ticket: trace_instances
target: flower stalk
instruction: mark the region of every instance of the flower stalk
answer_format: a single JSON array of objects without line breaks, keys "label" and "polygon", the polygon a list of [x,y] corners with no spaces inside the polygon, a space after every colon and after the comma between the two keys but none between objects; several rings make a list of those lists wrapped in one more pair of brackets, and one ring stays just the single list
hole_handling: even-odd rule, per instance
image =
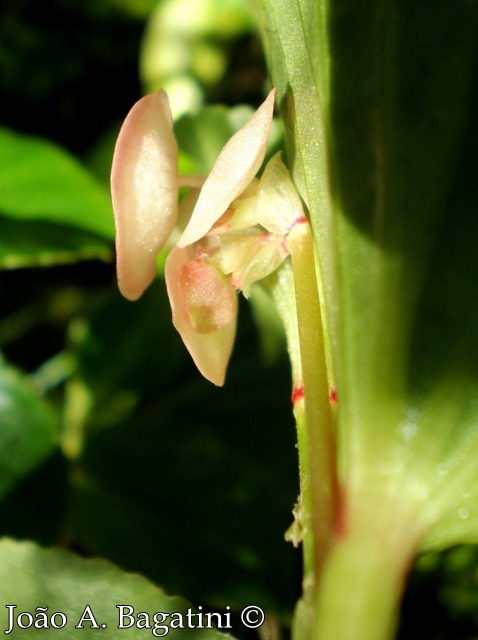
[{"label": "flower stalk", "polygon": [[309,471],[314,537],[314,563],[317,570],[322,566],[324,557],[330,544],[334,526],[337,497],[334,421],[331,403],[329,382],[324,342],[324,334],[317,282],[312,234],[309,222],[305,220],[294,226],[288,236],[287,245],[291,258],[294,277],[294,285],[297,311],[302,373],[303,399],[298,401],[304,403],[307,436],[306,441]]},{"label": "flower stalk", "polygon": [[[303,622],[312,632],[315,616],[313,604],[320,575],[333,540],[338,500],[336,468],[334,413],[327,367],[323,324],[317,282],[313,240],[309,222],[305,217],[293,226],[288,235],[287,248],[291,256],[296,306],[300,360],[299,378],[294,381],[294,411],[297,423],[300,470],[304,559],[303,599],[297,613],[310,620],[297,623],[296,630],[301,629],[297,637],[304,634]],[[310,612],[300,613],[304,606]]]}]

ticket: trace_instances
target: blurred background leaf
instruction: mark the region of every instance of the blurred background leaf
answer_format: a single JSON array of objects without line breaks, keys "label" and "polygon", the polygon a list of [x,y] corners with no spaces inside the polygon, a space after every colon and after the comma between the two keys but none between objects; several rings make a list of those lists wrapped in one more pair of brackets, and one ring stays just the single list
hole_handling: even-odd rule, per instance
[{"label": "blurred background leaf", "polygon": [[[117,606],[128,603],[122,611],[137,614],[144,612],[149,614],[151,629],[154,625],[153,617],[156,612],[183,614],[186,628],[188,623],[186,616],[189,606],[187,602],[169,596],[141,576],[125,573],[104,560],[80,558],[63,550],[44,550],[31,543],[19,543],[4,539],[0,544],[0,598],[5,602],[16,603],[14,614],[18,615],[22,612],[31,612],[34,617],[37,606],[47,608],[48,620],[52,620],[49,631],[32,628],[26,629],[15,626],[10,633],[7,624],[5,631],[11,637],[31,638],[52,633],[60,640],[70,638],[76,633],[92,637],[101,629],[102,638],[110,639],[117,638],[120,619]],[[213,629],[195,629],[195,633],[200,640],[219,640],[229,637]],[[120,631],[129,638],[144,638],[145,628],[133,626]],[[184,630],[173,628],[167,629],[170,638],[184,638]],[[120,621],[128,626],[132,619],[125,617]],[[54,616],[55,612],[62,612],[66,618]],[[54,624],[62,625],[64,620],[66,624],[61,628],[54,628]],[[161,633],[164,629],[158,628],[155,633]],[[24,616],[21,624],[28,624]],[[81,630],[74,629],[81,622]],[[198,618],[191,618],[194,622],[198,623]]]},{"label": "blurred background leaf", "polygon": [[27,378],[10,366],[4,361],[0,359],[0,498],[4,497],[13,486],[21,479],[30,473],[53,452],[58,443],[58,424],[54,414],[36,391]]},{"label": "blurred background leaf", "polygon": [[84,168],[70,155],[55,145],[41,139],[23,136],[3,128],[0,132],[0,213],[18,220],[48,221],[72,226],[111,240],[114,238],[114,227],[109,192]]},{"label": "blurred background leaf", "polygon": [[35,221],[17,221],[0,216],[0,269],[11,269],[23,267],[36,267],[75,262],[95,258],[111,262],[113,252],[110,244],[106,243],[97,236],[69,226],[58,224],[51,224]]},{"label": "blurred background leaf", "polygon": [[[162,86],[168,93],[174,117],[198,109],[203,103],[206,91],[213,94],[221,83],[232,99],[237,94],[240,100],[249,99],[252,90],[257,90],[263,77],[262,65],[258,61],[258,49],[251,46],[250,36],[253,31],[253,23],[249,15],[246,4],[240,0],[164,0],[159,2],[151,16],[146,30],[141,52],[141,77],[148,92]],[[247,63],[243,60],[241,66],[235,69],[232,82],[227,76],[230,65],[236,65],[235,55],[240,51],[247,59]]]}]

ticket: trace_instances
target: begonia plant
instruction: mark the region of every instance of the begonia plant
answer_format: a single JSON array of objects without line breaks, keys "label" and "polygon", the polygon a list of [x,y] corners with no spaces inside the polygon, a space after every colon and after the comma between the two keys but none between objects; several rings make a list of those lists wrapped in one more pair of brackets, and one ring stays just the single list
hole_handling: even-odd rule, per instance
[{"label": "begonia plant", "polygon": [[[457,72],[475,42],[476,11],[463,3],[450,9],[465,35],[448,43],[452,62],[434,67],[414,85],[409,80],[416,72],[413,54],[427,63],[446,25],[408,28],[407,8],[389,7],[377,0],[360,14],[360,27],[355,30],[353,8],[343,2],[263,1],[261,23],[274,89],[245,126],[229,141],[205,180],[177,178],[177,150],[164,92],[144,97],[129,114],[119,138],[113,168],[113,191],[119,235],[117,245],[120,285],[138,271],[154,277],[156,252],[165,245],[175,223],[178,185],[199,190],[195,202],[187,201],[189,217],[166,262],[165,276],[175,325],[202,374],[222,386],[234,339],[237,310],[236,290],[248,296],[253,286],[262,286],[273,299],[284,322],[292,364],[292,400],[297,423],[301,489],[288,539],[304,548],[303,595],[296,608],[292,635],[298,640],[384,640],[394,635],[404,581],[418,553],[475,536],[478,508],[476,401],[473,359],[476,331],[465,333],[473,347],[468,351],[455,323],[437,319],[438,330],[427,335],[424,320],[430,308],[441,311],[428,270],[438,222],[453,191],[451,166],[467,116],[470,72]],[[288,171],[276,155],[256,178],[265,154],[275,100],[285,121]],[[444,88],[453,80],[456,94],[452,110]],[[442,340],[449,341],[447,361],[432,352],[443,350]],[[407,109],[411,94],[420,106],[414,116]],[[413,10],[419,25],[426,17],[425,10]]]}]

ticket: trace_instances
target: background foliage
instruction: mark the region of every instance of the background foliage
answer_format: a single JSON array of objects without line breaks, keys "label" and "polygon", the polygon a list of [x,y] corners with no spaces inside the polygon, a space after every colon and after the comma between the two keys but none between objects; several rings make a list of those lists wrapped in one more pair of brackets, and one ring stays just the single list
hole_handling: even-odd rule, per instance
[{"label": "background foliage", "polygon": [[[124,570],[138,572],[167,591],[213,608],[257,604],[287,623],[300,590],[300,554],[283,540],[298,489],[294,429],[290,407],[289,364],[280,338],[267,342],[256,327],[248,306],[241,307],[240,332],[225,389],[216,389],[199,377],[170,323],[170,312],[161,279],[136,304],[127,303],[117,292],[114,272],[112,215],[107,184],[114,140],[124,115],[141,93],[162,84],[171,92],[182,151],[181,163],[189,169],[206,171],[218,149],[247,115],[247,109],[205,108],[206,102],[259,104],[266,76],[259,40],[243,1],[122,0],[5,0],[0,7],[0,344],[0,535],[68,549],[86,557],[103,557]],[[474,547],[461,547],[440,556],[422,557],[405,598],[402,635],[407,638],[470,638],[478,636],[477,558]],[[0,586],[2,600],[10,595]],[[246,635],[239,626],[233,634]]]}]

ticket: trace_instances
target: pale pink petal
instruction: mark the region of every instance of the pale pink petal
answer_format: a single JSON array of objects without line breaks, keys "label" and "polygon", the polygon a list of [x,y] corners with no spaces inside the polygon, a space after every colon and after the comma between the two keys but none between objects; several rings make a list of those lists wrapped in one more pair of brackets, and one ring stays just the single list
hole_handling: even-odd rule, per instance
[{"label": "pale pink petal", "polygon": [[220,387],[224,384],[226,369],[231,355],[235,337],[237,316],[237,295],[223,274],[214,266],[196,259],[194,248],[190,246],[183,249],[174,248],[167,257],[165,268],[165,278],[172,311],[173,323],[200,372],[207,379]]},{"label": "pale pink petal", "polygon": [[264,102],[246,124],[230,139],[221,152],[202,189],[191,219],[177,246],[184,247],[195,242],[205,235],[223,214],[234,200],[240,195],[253,179],[262,164],[265,154],[272,121],[276,90],[274,88]]},{"label": "pale pink petal", "polygon": [[111,188],[116,227],[117,270],[119,288],[126,298],[133,300],[138,298],[155,277],[157,254],[168,238],[174,227],[177,217],[178,179],[178,149],[172,126],[172,118],[166,93],[160,90],[144,97],[135,104],[127,116],[119,134],[114,153],[111,176]]}]

